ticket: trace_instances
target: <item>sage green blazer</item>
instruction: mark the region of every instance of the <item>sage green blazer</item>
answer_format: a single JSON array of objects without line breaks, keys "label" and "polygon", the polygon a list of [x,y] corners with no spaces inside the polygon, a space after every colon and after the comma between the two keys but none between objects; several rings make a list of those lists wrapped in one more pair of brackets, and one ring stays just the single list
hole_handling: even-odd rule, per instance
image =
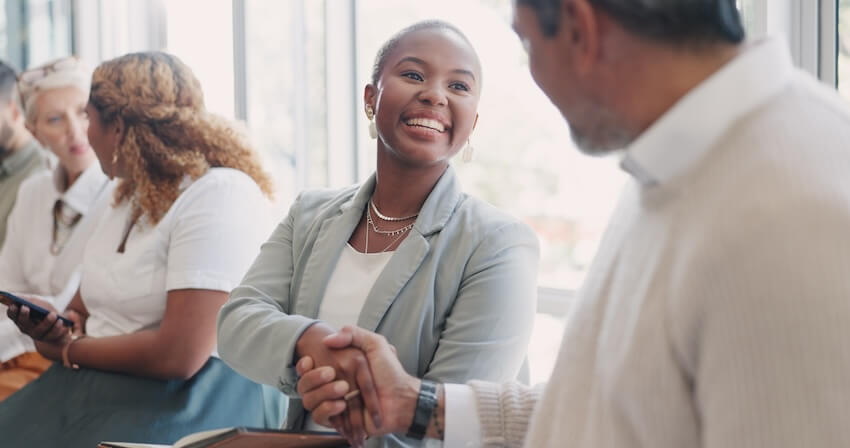
[{"label": "sage green blazer", "polygon": [[[525,358],[535,312],[539,249],[536,235],[528,226],[491,206],[462,192],[453,169],[449,167],[429,194],[409,235],[400,245],[370,291],[356,325],[383,335],[396,347],[401,364],[411,375],[443,382],[462,383],[472,379],[507,381],[515,378]],[[295,345],[302,332],[315,321],[324,292],[339,256],[363,214],[376,182],[374,175],[361,186],[337,191],[314,191],[302,193],[266,243],[241,284],[232,293],[218,315],[218,350],[222,359],[240,373],[256,381],[274,386],[296,399]],[[299,428],[304,412],[299,400],[291,398],[287,426]],[[413,444],[412,440],[390,435],[369,445],[402,446]]]}]

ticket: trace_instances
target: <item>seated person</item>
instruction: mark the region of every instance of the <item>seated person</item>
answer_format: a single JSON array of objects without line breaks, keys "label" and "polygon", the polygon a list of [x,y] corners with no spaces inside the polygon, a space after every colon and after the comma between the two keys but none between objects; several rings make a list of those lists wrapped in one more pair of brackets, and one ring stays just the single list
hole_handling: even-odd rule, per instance
[{"label": "seated person", "polygon": [[[495,208],[463,193],[448,160],[466,145],[476,123],[482,70],[474,50],[462,32],[444,22],[422,22],[399,32],[379,50],[371,83],[364,88],[365,115],[372,121],[371,135],[377,139],[377,172],[362,185],[338,191],[303,192],[264,247],[240,286],[233,293],[219,314],[218,341],[221,358],[249,378],[275,386],[294,397],[296,381],[294,365],[300,357],[309,356],[320,366],[333,366],[350,389],[363,388],[361,398],[367,401],[375,397],[368,394],[369,372],[355,369],[363,360],[361,351],[327,349],[321,340],[348,323],[380,333],[392,343],[405,370],[414,376],[442,381],[480,378],[508,380],[516,377],[524,361],[535,310],[538,242],[530,228]],[[319,429],[294,399],[287,418],[289,428]],[[420,441],[397,434],[370,441],[370,446],[418,445]]]},{"label": "seated person", "polygon": [[[0,433],[5,446],[93,446],[105,439],[169,444],[189,433],[228,426],[275,427],[281,426],[286,398],[276,390],[246,380],[219,360],[215,351],[215,318],[229,291],[236,286],[257,253],[264,234],[268,233],[271,185],[252,150],[227,122],[211,116],[205,109],[199,82],[180,60],[163,52],[134,53],[104,63],[94,71],[88,105],[90,142],[106,175],[119,179],[111,206],[101,214],[83,255],[81,285],[64,314],[75,321],[72,336],[53,312],[39,324],[32,324],[27,307],[10,306],[8,314],[34,341],[39,354],[56,362],[42,376],[0,403]],[[26,426],[36,431],[19,431]]]},{"label": "seated person", "polygon": [[34,173],[48,169],[48,155],[26,129],[24,115],[18,100],[18,95],[16,87],[16,71],[0,59],[0,246],[3,245],[6,232],[6,222],[16,200],[19,187],[24,180]]},{"label": "seated person", "polygon": [[[7,239],[0,252],[0,289],[37,296],[63,311],[79,286],[79,270],[83,249],[91,233],[90,220],[83,221],[95,208],[96,199],[108,197],[109,181],[99,166],[87,138],[88,117],[85,110],[88,100],[91,73],[77,58],[69,57],[26,71],[21,75],[18,88],[24,105],[27,128],[40,143],[55,155],[59,163],[55,170],[38,172],[21,184],[16,203],[7,221]],[[12,321],[7,318],[5,306],[0,305],[0,401],[34,379],[50,366],[50,362],[37,353],[31,339],[21,333]]]}]

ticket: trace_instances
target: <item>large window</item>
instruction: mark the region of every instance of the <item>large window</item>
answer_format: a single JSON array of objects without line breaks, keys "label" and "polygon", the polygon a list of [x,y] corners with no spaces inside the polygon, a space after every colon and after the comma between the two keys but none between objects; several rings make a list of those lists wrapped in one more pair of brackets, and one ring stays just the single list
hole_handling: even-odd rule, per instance
[{"label": "large window", "polygon": [[[177,55],[193,69],[204,87],[208,109],[225,116],[245,120],[254,139],[276,181],[278,202],[282,208],[289,204],[297,192],[305,188],[320,188],[328,185],[327,137],[328,133],[325,54],[325,2],[303,0],[171,0],[165,3],[167,10],[167,50]],[[198,10],[204,10],[204,20],[198,20]],[[352,150],[354,142],[348,141]]]},{"label": "large window", "polygon": [[838,5],[837,53],[838,88],[842,95],[850,101],[850,0],[839,0]]},{"label": "large window", "polygon": [[[305,188],[318,188],[328,186],[328,127],[327,77],[336,75],[326,70],[325,36],[326,32],[326,2],[306,0],[251,0],[245,2],[245,40],[246,118],[256,140],[275,169],[281,204],[285,205],[291,202],[297,192]],[[353,150],[353,141],[348,141],[349,149]]]},{"label": "large window", "polygon": [[[167,51],[177,56],[191,68],[201,83],[205,96],[205,102],[208,109],[216,113],[234,119],[234,81],[232,0],[173,0],[165,2],[167,18]],[[199,21],[199,11],[203,11],[203,19]]]},{"label": "large window", "polygon": [[23,69],[72,53],[71,0],[0,0],[0,57],[20,69]]},{"label": "large window", "polygon": [[6,0],[0,0],[0,22],[0,54],[5,58],[7,58],[9,35],[8,14]]}]

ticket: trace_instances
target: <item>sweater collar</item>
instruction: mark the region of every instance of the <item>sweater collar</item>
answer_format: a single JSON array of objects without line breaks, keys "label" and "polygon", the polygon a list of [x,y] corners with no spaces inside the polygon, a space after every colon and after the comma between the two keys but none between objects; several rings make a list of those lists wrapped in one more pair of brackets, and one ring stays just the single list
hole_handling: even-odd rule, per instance
[{"label": "sweater collar", "polygon": [[621,162],[621,167],[630,174],[644,187],[661,186],[687,172],[706,155],[715,144],[735,123],[774,96],[792,80],[793,66],[787,46],[781,39],[766,39],[752,45],[678,101],[628,147]]}]

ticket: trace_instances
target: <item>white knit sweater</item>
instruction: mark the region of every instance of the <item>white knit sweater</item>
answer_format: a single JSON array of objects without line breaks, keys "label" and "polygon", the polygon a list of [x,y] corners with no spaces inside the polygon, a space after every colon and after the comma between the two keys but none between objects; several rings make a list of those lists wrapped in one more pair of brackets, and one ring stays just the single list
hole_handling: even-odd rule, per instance
[{"label": "white knit sweater", "polygon": [[589,448],[624,447],[668,448],[679,447],[850,447],[850,117],[844,104],[835,93],[793,68],[786,50],[779,40],[752,47],[680,101],[629,148],[623,166],[637,179],[626,189],[568,322],[555,370],[538,403],[537,392],[514,385],[471,384],[476,394],[485,446],[521,446],[532,407],[535,411],[524,442],[527,447]]}]

